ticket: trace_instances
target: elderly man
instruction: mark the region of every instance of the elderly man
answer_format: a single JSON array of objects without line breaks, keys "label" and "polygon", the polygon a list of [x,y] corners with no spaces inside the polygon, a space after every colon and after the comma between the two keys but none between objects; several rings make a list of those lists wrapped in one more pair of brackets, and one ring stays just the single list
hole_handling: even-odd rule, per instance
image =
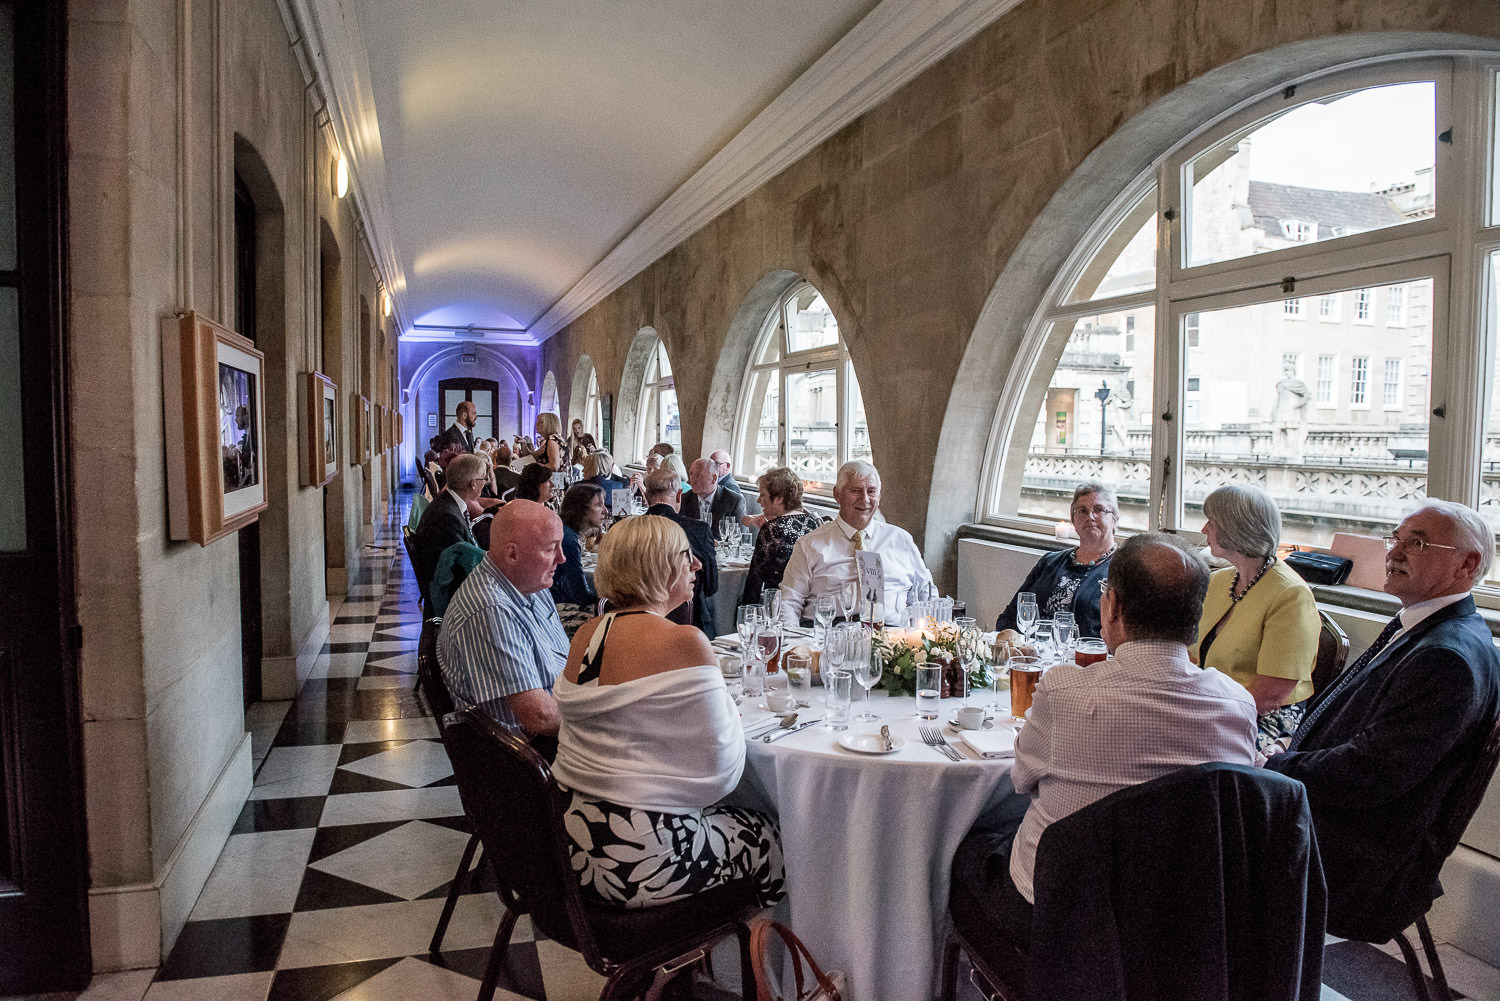
[{"label": "elderly man", "polygon": [[682,527],[694,555],[703,566],[696,574],[692,601],[681,606],[668,616],[671,621],[695,625],[711,639],[716,635],[714,597],[718,588],[718,574],[712,537],[706,525],[695,518],[686,517],[679,512],[682,496],[681,484],[674,469],[664,466],[646,474],[643,486],[648,514],[669,518]]},{"label": "elderly man", "polygon": [[884,580],[884,607],[892,610],[916,583],[931,584],[932,578],[910,533],[876,518],[880,501],[880,475],[874,466],[864,461],[850,461],[838,468],[833,495],[840,508],[838,518],[798,539],[792,551],[781,583],[781,616],[787,624],[811,623],[811,601],[823,593],[840,593],[846,583],[857,579],[855,551],[872,551],[880,555]]},{"label": "elderly man", "polygon": [[410,544],[410,554],[414,572],[424,603],[430,602],[429,588],[440,556],[445,549],[457,542],[477,543],[471,528],[469,509],[479,501],[481,493],[488,481],[487,461],[480,455],[463,454],[455,457],[448,463],[445,481],[446,486],[424,511],[413,534]]},{"label": "elderly man", "polygon": [[563,527],[557,515],[541,504],[518,499],[496,511],[489,552],[459,587],[446,611],[438,637],[437,657],[444,679],[457,705],[485,703],[497,720],[519,728],[532,737],[555,735],[560,721],[551,690],[565,663],[570,646],[549,591],[556,567],[565,561],[562,549]]},{"label": "elderly man", "polygon": [[496,447],[494,453],[494,475],[498,492],[503,497],[508,491],[513,490],[519,481],[519,475],[512,467],[512,452],[507,442],[501,441]]},{"label": "elderly man", "polygon": [[690,464],[688,479],[691,490],[683,496],[680,509],[682,516],[704,522],[713,535],[724,518],[732,518],[737,524],[746,511],[743,497],[723,486],[717,477],[715,464],[711,460],[701,458]]},{"label": "elderly man", "polygon": [[[460,401],[455,410],[455,421],[435,439],[447,443],[456,443],[465,452],[471,453],[475,451],[476,440],[473,431],[477,421],[477,406],[471,401]],[[443,451],[443,445],[434,445],[439,452]]]},{"label": "elderly man", "polygon": [[1265,766],[1305,783],[1328,886],[1328,932],[1339,936],[1381,942],[1417,920],[1442,892],[1437,876],[1450,847],[1434,843],[1433,824],[1471,769],[1500,709],[1500,663],[1490,634],[1469,592],[1490,568],[1494,545],[1489,527],[1473,510],[1452,502],[1432,501],[1403,520],[1387,541],[1385,591],[1401,599],[1402,609],[1366,652],[1334,682],[1314,697],[1286,752],[1273,754]]},{"label": "elderly man", "polygon": [[746,515],[758,515],[762,513],[757,497],[745,497],[733,474],[733,465],[731,456],[725,450],[715,450],[709,456],[720,486],[743,498]]},{"label": "elderly man", "polygon": [[1199,669],[1189,658],[1187,644],[1194,642],[1210,572],[1201,559],[1169,536],[1143,533],[1126,541],[1113,557],[1101,606],[1102,636],[1114,657],[1084,670],[1062,668],[1049,671],[1038,682],[1028,720],[1016,739],[1016,762],[1011,773],[1016,791],[1032,798],[1016,833],[1014,821],[982,819],[961,844],[953,862],[953,880],[966,886],[1002,933],[1024,943],[1029,937],[1036,849],[1047,826],[1116,791],[1190,766],[1216,760],[1253,766],[1255,759],[1256,702],[1242,686],[1213,669]]}]

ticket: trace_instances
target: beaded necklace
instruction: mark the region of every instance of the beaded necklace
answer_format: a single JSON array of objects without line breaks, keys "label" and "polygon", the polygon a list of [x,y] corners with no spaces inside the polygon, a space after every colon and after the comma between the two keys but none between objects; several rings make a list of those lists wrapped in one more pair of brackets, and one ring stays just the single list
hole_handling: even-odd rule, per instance
[{"label": "beaded necklace", "polygon": [[1076,547],[1070,560],[1075,567],[1082,569],[1087,569],[1095,567],[1103,561],[1111,556],[1117,549],[1119,545],[1115,544],[1110,547],[1106,552],[1092,561],[1085,563],[1079,562],[1076,557],[1078,555]]},{"label": "beaded necklace", "polygon": [[1239,592],[1240,573],[1237,571],[1231,583],[1230,593],[1231,603],[1235,604],[1242,600],[1267,571],[1274,561],[1274,556],[1268,556],[1260,569],[1246,586],[1243,592]]}]

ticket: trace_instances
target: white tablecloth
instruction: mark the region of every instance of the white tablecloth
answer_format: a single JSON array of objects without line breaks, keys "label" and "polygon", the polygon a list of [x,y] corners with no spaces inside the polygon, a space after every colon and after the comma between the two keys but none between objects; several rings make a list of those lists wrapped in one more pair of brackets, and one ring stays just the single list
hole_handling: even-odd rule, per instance
[{"label": "white tablecloth", "polygon": [[[718,569],[718,589],[715,595],[715,612],[714,619],[717,635],[732,635],[736,633],[736,615],[748,574],[748,564],[728,564],[720,563]],[[759,596],[754,600],[759,601]]]},{"label": "white tablecloth", "polygon": [[[941,948],[945,938],[950,863],[957,846],[981,812],[1014,794],[1009,780],[1010,760],[979,760],[963,747],[964,762],[952,763],[918,737],[913,700],[876,698],[870,703],[907,746],[890,755],[872,757],[836,747],[837,733],[818,725],[769,743],[750,739],[742,798],[776,810],[786,864],[790,924],[823,965],[848,973],[850,1001],[915,1001],[936,996]],[[822,718],[822,691],[813,690],[813,708],[801,710],[803,718]],[[745,703],[745,723],[749,727],[767,716]],[[943,700],[943,716],[959,704],[958,700]],[[945,729],[953,745],[959,741]]]}]

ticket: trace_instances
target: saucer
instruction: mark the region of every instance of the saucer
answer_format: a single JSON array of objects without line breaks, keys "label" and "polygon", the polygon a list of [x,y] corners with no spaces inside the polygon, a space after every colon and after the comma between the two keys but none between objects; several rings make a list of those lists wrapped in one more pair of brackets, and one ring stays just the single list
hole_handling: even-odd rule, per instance
[{"label": "saucer", "polygon": [[887,749],[879,733],[844,733],[837,740],[838,745],[856,753],[873,754],[888,754],[899,750],[907,744],[903,737],[891,735],[891,747]]},{"label": "saucer", "polygon": [[[946,718],[949,725],[956,730],[964,729],[958,724],[957,714],[958,710],[955,709],[948,714]],[[987,713],[984,718],[983,724],[979,729],[984,730],[991,729],[994,723],[995,717]]]}]

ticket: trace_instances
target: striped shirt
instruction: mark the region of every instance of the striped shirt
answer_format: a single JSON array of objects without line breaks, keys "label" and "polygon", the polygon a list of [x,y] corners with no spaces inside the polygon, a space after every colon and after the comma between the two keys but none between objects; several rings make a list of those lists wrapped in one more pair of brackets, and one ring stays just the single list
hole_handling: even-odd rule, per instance
[{"label": "striped shirt", "polygon": [[550,693],[566,662],[569,645],[552,598],[546,590],[523,596],[487,557],[476,566],[456,592],[446,610],[438,637],[437,658],[443,677],[457,705],[495,703],[487,707],[498,721],[518,727],[519,723],[499,699],[528,690],[542,689]]}]

